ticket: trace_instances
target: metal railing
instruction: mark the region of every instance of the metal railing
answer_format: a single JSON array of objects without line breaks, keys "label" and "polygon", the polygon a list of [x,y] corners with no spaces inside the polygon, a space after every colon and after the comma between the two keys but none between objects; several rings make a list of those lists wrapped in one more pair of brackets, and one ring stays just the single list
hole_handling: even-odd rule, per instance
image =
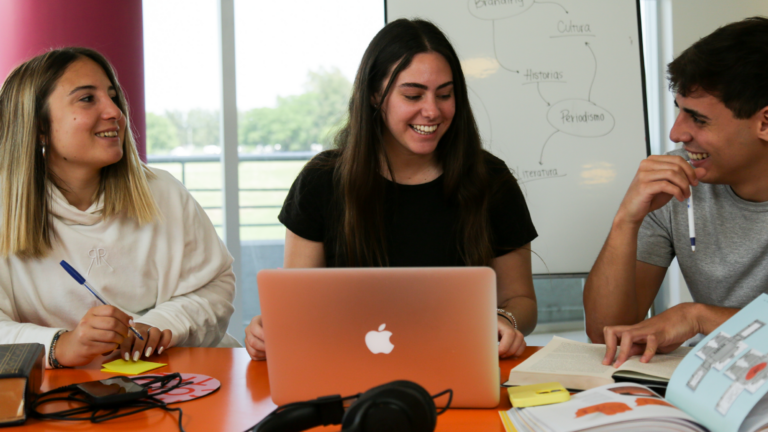
[{"label": "metal railing", "polygon": [[[186,165],[189,163],[215,163],[221,161],[220,155],[213,154],[211,155],[147,155],[147,162],[150,164],[180,164],[181,168],[181,180],[185,187],[187,186],[186,180],[187,176]],[[317,154],[317,152],[306,151],[304,152],[279,152],[256,154],[239,154],[239,162],[263,162],[286,161],[307,161]],[[239,192],[288,192],[290,188],[240,188]],[[258,205],[242,206],[241,204],[240,209],[270,209],[281,208],[281,205]],[[240,227],[264,227],[281,226],[281,223],[263,223],[245,224],[241,223]],[[191,192],[221,192],[222,188],[187,188]],[[218,210],[222,208],[221,204],[220,206],[204,206],[203,210]],[[222,224],[214,224],[215,227],[222,228]]]}]

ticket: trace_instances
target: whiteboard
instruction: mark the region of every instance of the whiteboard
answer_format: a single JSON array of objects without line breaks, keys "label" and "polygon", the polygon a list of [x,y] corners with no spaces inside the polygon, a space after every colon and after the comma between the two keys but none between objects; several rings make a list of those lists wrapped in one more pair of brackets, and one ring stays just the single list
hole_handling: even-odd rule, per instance
[{"label": "whiteboard", "polygon": [[539,236],[532,244],[534,274],[576,274],[589,272],[608,234],[614,215],[642,159],[648,155],[647,130],[638,0],[386,0],[386,20],[420,17],[432,21],[445,32],[459,56],[469,89],[470,102],[486,149],[504,160],[519,180]]}]

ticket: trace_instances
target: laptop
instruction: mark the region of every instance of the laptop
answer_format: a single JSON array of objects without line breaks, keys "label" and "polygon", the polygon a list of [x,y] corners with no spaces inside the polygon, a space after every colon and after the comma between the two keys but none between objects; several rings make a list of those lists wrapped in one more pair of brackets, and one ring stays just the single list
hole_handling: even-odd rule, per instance
[{"label": "laptop", "polygon": [[[418,383],[433,395],[448,389],[454,390],[451,407],[472,408],[489,408],[498,406],[500,394],[500,372],[498,355],[496,277],[492,269],[484,267],[454,267],[450,268],[337,268],[261,270],[257,276],[265,338],[269,381],[272,399],[279,405],[330,395],[353,395],[394,380],[408,380]],[[444,406],[448,398],[444,396],[435,401],[438,406]]]}]

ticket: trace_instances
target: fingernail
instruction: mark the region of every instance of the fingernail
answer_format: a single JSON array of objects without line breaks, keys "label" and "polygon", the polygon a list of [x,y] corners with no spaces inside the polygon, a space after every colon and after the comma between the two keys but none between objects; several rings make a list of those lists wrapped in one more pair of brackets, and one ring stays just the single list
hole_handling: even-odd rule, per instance
[{"label": "fingernail", "polygon": [[129,353],[126,352],[124,355],[124,357],[125,361],[129,361],[130,360],[130,356]]},{"label": "fingernail", "polygon": [[164,348],[162,346],[158,348],[157,354],[160,355],[163,351]]},{"label": "fingernail", "polygon": [[140,351],[135,351],[133,356],[133,360],[134,362],[138,360],[140,356]]},{"label": "fingernail", "polygon": [[132,328],[134,325],[135,324],[133,319],[129,319],[129,324]]},{"label": "fingernail", "polygon": [[150,348],[147,348],[145,356],[148,357],[151,355],[152,351],[152,347],[148,347]]}]

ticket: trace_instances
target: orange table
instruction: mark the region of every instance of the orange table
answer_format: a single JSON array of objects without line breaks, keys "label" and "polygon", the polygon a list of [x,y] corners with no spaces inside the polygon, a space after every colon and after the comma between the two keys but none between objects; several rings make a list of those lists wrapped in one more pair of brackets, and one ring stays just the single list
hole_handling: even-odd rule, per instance
[{"label": "orange table", "polygon": [[[171,405],[183,409],[183,424],[186,431],[242,431],[254,425],[276,407],[270,397],[270,390],[267,375],[267,362],[252,362],[244,348],[172,348],[154,360],[169,365],[151,372],[170,372],[195,373],[211,376],[221,381],[222,385],[217,392],[197,400]],[[41,421],[30,419],[23,426],[7,429],[11,431],[33,430],[60,431],[101,430],[134,432],[148,430],[177,431],[177,414],[154,409],[145,412],[95,425],[88,422]],[[497,409],[452,409],[438,417],[437,431],[483,431],[504,432],[498,413],[499,410],[506,410],[511,407],[505,390],[501,389],[501,403]],[[70,384],[107,378],[114,375],[100,372],[100,361],[81,368],[45,371],[43,391]],[[500,361],[502,380],[507,379],[510,369],[541,348],[529,346],[520,359]],[[338,432],[340,426],[314,429]]]}]

